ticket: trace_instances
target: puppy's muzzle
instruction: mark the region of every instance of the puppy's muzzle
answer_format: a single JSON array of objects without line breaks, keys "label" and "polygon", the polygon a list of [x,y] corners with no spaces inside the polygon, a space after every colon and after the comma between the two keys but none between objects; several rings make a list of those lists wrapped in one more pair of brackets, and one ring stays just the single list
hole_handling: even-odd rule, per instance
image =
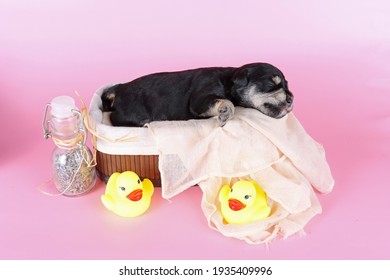
[{"label": "puppy's muzzle", "polygon": [[286,97],[286,106],[287,112],[291,112],[293,108],[293,100],[294,98],[292,94],[288,94]]},{"label": "puppy's muzzle", "polygon": [[293,100],[294,98],[292,94],[290,93],[289,92],[286,96],[286,98],[281,107],[281,109],[278,115],[273,118],[279,119],[283,117],[292,111],[293,107]]}]

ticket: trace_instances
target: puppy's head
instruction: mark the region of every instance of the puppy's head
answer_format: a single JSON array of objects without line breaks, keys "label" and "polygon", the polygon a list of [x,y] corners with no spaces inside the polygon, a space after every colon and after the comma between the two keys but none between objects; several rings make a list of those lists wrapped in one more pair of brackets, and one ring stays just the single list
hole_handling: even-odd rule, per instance
[{"label": "puppy's head", "polygon": [[245,107],[257,109],[264,114],[273,118],[281,118],[291,111],[293,107],[293,94],[289,91],[287,81],[281,71],[272,65],[264,63],[255,63],[242,66],[236,70],[233,76],[233,86],[232,95],[237,105]]}]

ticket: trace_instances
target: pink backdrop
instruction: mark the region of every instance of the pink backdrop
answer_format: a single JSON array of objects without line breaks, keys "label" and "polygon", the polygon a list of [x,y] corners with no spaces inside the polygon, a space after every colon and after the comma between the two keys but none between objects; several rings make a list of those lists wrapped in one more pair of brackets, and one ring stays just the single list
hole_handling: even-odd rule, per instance
[{"label": "pink backdrop", "polygon": [[[52,1],[44,0],[22,1],[2,0],[0,4],[0,120],[2,129],[0,163],[0,259],[389,259],[390,255],[390,94],[390,5],[388,0],[358,1],[221,1],[194,0],[190,1],[78,1]],[[306,227],[306,236],[297,236],[275,241],[267,248],[263,245],[249,245],[241,241],[225,237],[209,228],[200,207],[201,191],[195,187],[168,201],[163,200],[158,188],[148,213],[136,219],[123,219],[105,210],[100,202],[100,196],[105,190],[101,181],[90,194],[80,198],[50,197],[42,194],[36,189],[39,184],[51,178],[50,157],[54,144],[42,138],[41,120],[45,104],[58,95],[72,95],[77,89],[87,101],[97,88],[111,82],[126,81],[147,73],[207,66],[237,66],[256,61],[266,61],[274,64],[283,70],[295,95],[295,113],[309,133],[324,146],[336,181],[335,189],[330,195],[319,195],[323,208],[323,214],[314,218]]]}]

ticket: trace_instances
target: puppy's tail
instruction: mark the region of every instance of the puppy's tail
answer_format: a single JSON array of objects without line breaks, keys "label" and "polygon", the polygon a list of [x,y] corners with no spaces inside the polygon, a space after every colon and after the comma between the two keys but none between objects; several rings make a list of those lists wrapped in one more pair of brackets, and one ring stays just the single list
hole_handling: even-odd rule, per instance
[{"label": "puppy's tail", "polygon": [[113,111],[113,107],[116,95],[115,88],[116,90],[116,86],[112,86],[104,90],[104,91],[101,96],[102,104],[103,108],[103,112],[106,112]]}]

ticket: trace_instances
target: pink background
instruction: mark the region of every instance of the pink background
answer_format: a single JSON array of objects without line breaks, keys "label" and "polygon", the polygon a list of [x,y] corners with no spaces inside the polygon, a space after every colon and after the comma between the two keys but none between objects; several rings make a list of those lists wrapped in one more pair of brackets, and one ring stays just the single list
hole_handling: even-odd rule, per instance
[{"label": "pink background", "polygon": [[[1,0],[0,5],[0,119],[1,123],[0,184],[0,259],[390,259],[390,253],[390,37],[390,1],[338,1],[209,1],[203,0],[181,1],[86,1],[73,0],[54,1],[42,0],[23,1]],[[267,249],[265,245],[249,245],[241,241],[225,237],[209,228],[200,207],[201,190],[193,188],[168,201],[161,198],[161,190],[157,189],[150,210],[137,219],[123,219],[107,211],[100,202],[100,196],[104,191],[104,184],[99,181],[92,193],[80,198],[50,197],[38,192],[37,185],[51,178],[50,157],[54,144],[43,139],[41,120],[45,104],[58,95],[72,95],[77,89],[88,102],[96,89],[108,83],[129,80],[148,73],[208,66],[237,66],[256,61],[270,62],[283,70],[295,95],[295,113],[311,136],[324,145],[336,183],[334,191],[328,195],[319,195],[324,213],[315,217],[306,227],[306,235],[274,240]]]}]

